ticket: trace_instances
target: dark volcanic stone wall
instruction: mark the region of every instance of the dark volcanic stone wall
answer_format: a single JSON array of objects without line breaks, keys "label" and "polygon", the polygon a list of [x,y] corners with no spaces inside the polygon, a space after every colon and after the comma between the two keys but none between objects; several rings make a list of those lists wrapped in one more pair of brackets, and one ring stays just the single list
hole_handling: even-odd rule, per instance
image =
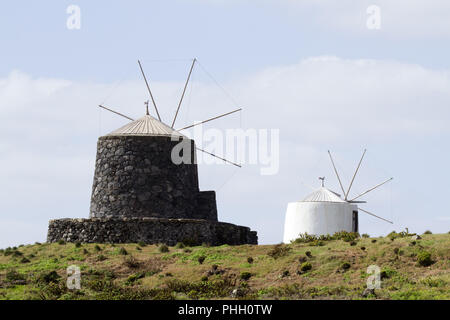
[{"label": "dark volcanic stone wall", "polygon": [[122,219],[69,219],[51,220],[49,224],[47,242],[55,242],[62,240],[69,242],[92,243],[136,243],[142,241],[149,244],[164,243],[170,245],[174,245],[178,242],[183,242],[193,245],[199,245],[203,243],[207,243],[211,245],[220,245],[227,244],[231,245],[252,244],[257,244],[257,233],[246,227],[225,223],[204,220],[180,219],[138,218],[124,218]]},{"label": "dark volcanic stone wall", "polygon": [[[210,219],[217,220],[217,213],[214,195],[206,193],[199,193],[197,164],[174,164],[171,159],[172,149],[179,141],[171,141],[171,136],[103,136],[98,139],[96,165],[91,199],[90,218],[131,217],[191,218],[198,219]],[[191,159],[195,159],[195,143],[191,140]],[[206,207],[212,208],[213,212],[207,212]],[[212,203],[205,199],[214,199]]]}]

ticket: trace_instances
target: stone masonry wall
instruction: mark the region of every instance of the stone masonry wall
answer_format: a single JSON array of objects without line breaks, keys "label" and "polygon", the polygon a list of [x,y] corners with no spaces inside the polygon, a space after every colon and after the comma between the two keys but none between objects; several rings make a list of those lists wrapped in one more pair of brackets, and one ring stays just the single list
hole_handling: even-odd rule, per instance
[{"label": "stone masonry wall", "polygon": [[[171,136],[104,136],[99,138],[97,148],[97,156],[91,200],[90,218],[133,217],[188,218],[217,220],[217,211],[214,197],[209,194],[199,193],[197,164],[173,164],[171,157],[172,149],[179,141],[171,141]],[[195,159],[195,143],[191,140],[191,159]],[[209,206],[213,212],[202,210]],[[215,202],[207,204],[207,197]],[[198,210],[198,201],[200,201],[202,209]]]},{"label": "stone masonry wall", "polygon": [[257,234],[246,227],[225,223],[204,220],[186,219],[135,218],[124,218],[122,219],[67,219],[51,220],[49,224],[47,242],[55,242],[62,240],[69,242],[92,243],[136,243],[142,241],[149,244],[165,243],[168,245],[174,245],[178,242],[186,242],[192,245],[199,245],[203,243],[207,243],[211,245],[220,245],[227,244],[231,245],[252,244],[257,244]]}]

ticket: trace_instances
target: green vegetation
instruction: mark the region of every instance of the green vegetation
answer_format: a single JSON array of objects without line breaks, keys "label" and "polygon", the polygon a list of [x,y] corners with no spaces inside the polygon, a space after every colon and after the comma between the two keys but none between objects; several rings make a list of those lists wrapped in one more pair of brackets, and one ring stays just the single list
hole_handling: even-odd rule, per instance
[{"label": "green vegetation", "polygon": [[[34,244],[0,250],[0,299],[212,299],[426,299],[450,299],[450,234],[424,234],[412,243],[411,234],[407,231],[373,239],[342,233],[331,238],[325,237],[304,242],[297,241],[288,245],[253,245],[231,246],[225,245],[216,247],[176,245],[163,253],[158,245],[128,244],[115,245],[111,244]],[[367,267],[375,264],[381,268],[382,287],[363,297],[362,293],[366,289]],[[81,271],[81,290],[69,290],[66,286],[67,277],[66,268],[72,265],[78,266]],[[357,246],[348,245],[353,241],[357,242]],[[317,245],[315,241],[322,241],[324,245]]]},{"label": "green vegetation", "polygon": [[305,262],[301,265],[300,270],[303,272],[305,272],[312,269],[312,267],[311,263],[307,262]]},{"label": "green vegetation", "polygon": [[431,253],[426,251],[423,251],[417,254],[417,261],[420,266],[429,266],[434,263],[431,257]]},{"label": "green vegetation", "polygon": [[169,252],[169,247],[167,245],[163,244],[161,245],[160,245],[158,249],[160,251],[158,252],[164,253]]},{"label": "green vegetation", "polygon": [[267,254],[271,257],[275,259],[285,256],[290,252],[292,248],[283,244],[279,244],[272,248]]},{"label": "green vegetation", "polygon": [[253,275],[249,272],[242,272],[240,276],[240,280],[241,279],[245,281],[249,280],[252,276]]}]

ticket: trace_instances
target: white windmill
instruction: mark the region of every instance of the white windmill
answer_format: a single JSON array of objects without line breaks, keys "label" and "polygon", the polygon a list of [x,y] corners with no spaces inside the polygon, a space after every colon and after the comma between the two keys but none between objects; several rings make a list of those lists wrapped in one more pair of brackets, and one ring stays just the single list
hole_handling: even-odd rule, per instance
[{"label": "white windmill", "polygon": [[343,197],[335,192],[325,188],[324,183],[325,177],[320,177],[322,184],[320,188],[300,201],[289,203],[287,208],[285,222],[283,243],[289,243],[299,237],[300,234],[322,235],[333,234],[340,231],[358,232],[358,212],[360,211],[392,224],[393,222],[378,216],[368,211],[358,207],[358,204],[366,203],[366,201],[359,201],[360,198],[394,179],[392,177],[360,194],[355,196],[350,196],[350,192],[367,150],[364,150],[363,154],[358,164],[347,191],[345,191],[330,151],[328,151],[332,165],[342,191]]}]

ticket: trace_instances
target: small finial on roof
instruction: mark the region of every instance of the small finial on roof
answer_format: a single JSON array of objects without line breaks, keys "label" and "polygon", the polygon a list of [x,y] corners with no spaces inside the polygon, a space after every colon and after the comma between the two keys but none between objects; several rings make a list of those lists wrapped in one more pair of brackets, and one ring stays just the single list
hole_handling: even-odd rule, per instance
[{"label": "small finial on roof", "polygon": [[322,184],[322,187],[324,187],[324,183],[325,177],[320,177],[317,179],[321,180]]},{"label": "small finial on roof", "polygon": [[148,100],[145,102],[144,103],[146,106],[146,115],[149,115],[149,100]]}]

